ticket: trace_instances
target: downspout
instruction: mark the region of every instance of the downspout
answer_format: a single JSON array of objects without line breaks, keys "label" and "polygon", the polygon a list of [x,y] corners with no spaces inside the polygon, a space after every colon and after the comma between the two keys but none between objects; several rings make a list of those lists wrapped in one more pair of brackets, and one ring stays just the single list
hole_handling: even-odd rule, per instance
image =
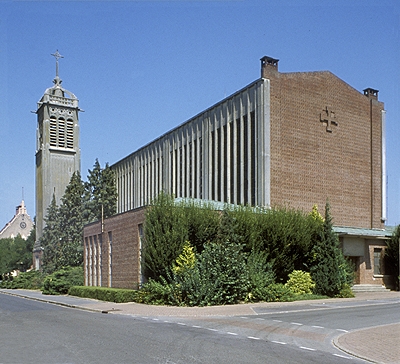
[{"label": "downspout", "polygon": [[382,213],[381,218],[382,222],[386,222],[387,218],[387,177],[386,154],[386,111],[382,109],[381,116],[382,116],[381,123],[381,144],[382,152],[381,156],[382,160],[381,162],[382,168],[382,194],[381,198],[382,208]]}]

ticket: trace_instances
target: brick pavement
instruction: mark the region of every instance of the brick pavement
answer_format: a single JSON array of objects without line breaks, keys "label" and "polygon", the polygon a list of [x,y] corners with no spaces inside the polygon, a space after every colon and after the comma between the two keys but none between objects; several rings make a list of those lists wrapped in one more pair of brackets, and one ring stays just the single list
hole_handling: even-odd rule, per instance
[{"label": "brick pavement", "polygon": [[396,364],[400,363],[400,323],[381,326],[359,330],[342,335],[334,340],[334,344],[340,349],[352,355],[375,363]]}]

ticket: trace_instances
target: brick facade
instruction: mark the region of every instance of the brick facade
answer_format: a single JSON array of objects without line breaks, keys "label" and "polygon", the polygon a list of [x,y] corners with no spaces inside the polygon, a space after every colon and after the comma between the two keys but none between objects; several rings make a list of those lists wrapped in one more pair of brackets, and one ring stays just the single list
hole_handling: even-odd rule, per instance
[{"label": "brick facade", "polygon": [[84,227],[84,257],[85,285],[92,286],[96,286],[137,289],[141,281],[140,259],[141,235],[140,227],[144,224],[145,208],[140,208],[116,215],[104,220],[103,229],[100,222],[93,223]]},{"label": "brick facade", "polygon": [[[383,228],[382,193],[382,121],[383,103],[354,89],[330,72],[280,73],[271,67],[263,67],[263,77],[270,79],[271,91],[271,205],[289,205],[309,212],[314,204],[324,206],[327,199],[330,201],[335,225],[365,228]],[[330,118],[330,125],[320,119]]]}]

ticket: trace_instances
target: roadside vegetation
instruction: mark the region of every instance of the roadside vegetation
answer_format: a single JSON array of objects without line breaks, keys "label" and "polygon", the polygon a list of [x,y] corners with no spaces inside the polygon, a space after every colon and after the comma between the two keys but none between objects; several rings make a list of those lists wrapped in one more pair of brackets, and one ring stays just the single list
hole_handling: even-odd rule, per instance
[{"label": "roadside vegetation", "polygon": [[[342,254],[337,236],[334,232],[329,202],[326,206],[323,217],[315,205],[310,213],[287,208],[257,209],[240,206],[228,206],[222,211],[216,211],[211,204],[200,205],[195,202],[175,202],[172,196],[160,194],[147,210],[144,230],[143,271],[146,281],[139,290],[118,289],[102,287],[84,287],[81,250],[82,244],[82,234],[68,234],[65,230],[60,233],[61,223],[60,213],[65,214],[67,202],[70,210],[82,204],[77,210],[82,218],[78,224],[99,218],[99,209],[95,210],[94,186],[88,194],[88,185],[81,186],[75,177],[67,189],[60,208],[53,203],[49,208],[46,227],[42,242],[45,249],[43,272],[33,271],[22,273],[15,279],[4,273],[16,265],[2,263],[2,288],[40,289],[47,294],[69,294],[108,301],[187,306],[203,306],[265,301],[270,302],[315,299],[330,297],[353,297],[351,287],[353,280],[352,267]],[[386,258],[394,270],[398,269],[400,227],[397,227],[392,238],[388,243]],[[73,198],[67,197],[68,191],[77,191],[81,199],[72,204]],[[28,252],[34,239],[29,238],[26,244]],[[107,201],[99,192],[97,201]],[[9,246],[0,240],[0,247]]]},{"label": "roadside vegetation", "polygon": [[35,228],[26,241],[19,236],[13,239],[0,239],[0,288],[40,289],[47,294],[66,294],[70,287],[84,284],[83,275],[83,226],[94,221],[111,216],[116,213],[116,202],[117,196],[114,173],[107,163],[103,169],[97,159],[92,170],[88,171],[87,182],[82,181],[79,173],[73,174],[62,198],[60,206],[57,206],[54,194],[45,218],[46,225],[39,241],[40,246],[43,250],[43,263],[41,272],[29,271],[32,265],[32,252],[35,241]]}]

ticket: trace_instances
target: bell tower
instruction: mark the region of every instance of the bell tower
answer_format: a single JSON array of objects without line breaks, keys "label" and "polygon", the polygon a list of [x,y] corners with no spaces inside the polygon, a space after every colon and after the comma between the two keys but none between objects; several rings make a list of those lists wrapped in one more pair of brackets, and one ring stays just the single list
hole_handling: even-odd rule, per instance
[{"label": "bell tower", "polygon": [[42,250],[39,241],[42,235],[45,224],[44,219],[47,213],[47,209],[51,202],[54,193],[58,205],[74,172],[80,170],[79,127],[78,114],[79,110],[77,97],[72,93],[68,91],[61,86],[62,81],[59,76],[59,59],[64,57],[57,52],[51,55],[56,58],[56,75],[53,81],[54,86],[47,89],[37,105],[36,158],[36,241],[33,252],[35,269],[40,269]]}]

